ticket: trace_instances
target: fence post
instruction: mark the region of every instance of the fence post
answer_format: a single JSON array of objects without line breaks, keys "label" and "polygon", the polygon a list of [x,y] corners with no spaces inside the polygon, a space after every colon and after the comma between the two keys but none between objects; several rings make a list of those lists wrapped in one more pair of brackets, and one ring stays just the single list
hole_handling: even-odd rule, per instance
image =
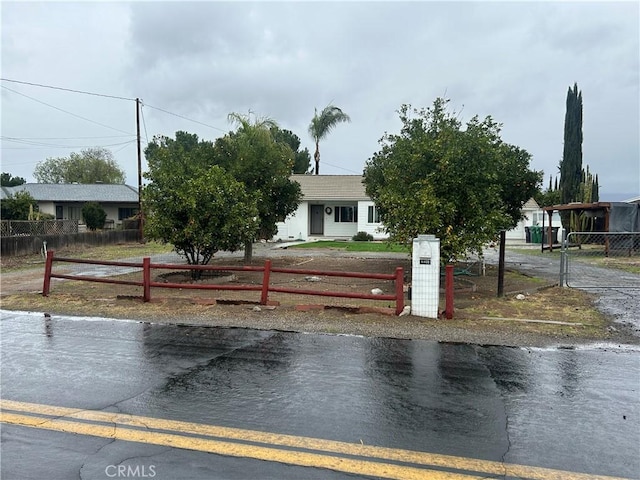
[{"label": "fence post", "polygon": [[45,273],[43,285],[43,296],[48,296],[50,289],[51,273],[53,260],[54,256],[54,251],[50,249],[47,253],[45,268]]},{"label": "fence post", "polygon": [[150,287],[151,276],[150,271],[150,257],[144,257],[143,260],[143,301],[148,302],[151,300]]},{"label": "fence post", "polygon": [[447,264],[445,268],[445,319],[452,319],[454,314],[454,266],[451,264]]},{"label": "fence post", "polygon": [[268,299],[269,286],[270,278],[271,267],[272,263],[270,259],[267,259],[265,262],[263,277],[261,297],[260,303],[263,305],[267,305]]},{"label": "fence post", "polygon": [[400,315],[404,309],[404,272],[402,267],[397,267],[395,273],[395,283],[396,305],[396,309],[395,311],[396,315]]},{"label": "fence post", "polygon": [[506,231],[502,230],[500,233],[499,258],[498,274],[497,295],[499,298],[504,296],[504,285],[505,263],[505,253],[506,235]]}]

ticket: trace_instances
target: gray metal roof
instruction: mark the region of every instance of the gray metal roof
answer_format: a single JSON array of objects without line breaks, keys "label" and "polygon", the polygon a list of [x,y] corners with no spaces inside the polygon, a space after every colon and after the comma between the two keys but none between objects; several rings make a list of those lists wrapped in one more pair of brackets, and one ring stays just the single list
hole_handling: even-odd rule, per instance
[{"label": "gray metal roof", "polygon": [[345,200],[355,201],[362,200],[370,200],[365,191],[365,187],[363,183],[363,177],[360,175],[314,175],[299,174],[291,176],[291,180],[298,182],[300,184],[304,201],[334,201]]},{"label": "gray metal roof", "polygon": [[138,202],[138,193],[136,188],[123,184],[53,184],[28,183],[17,186],[11,187],[1,187],[1,194],[0,198],[5,199],[9,194],[14,195],[18,192],[23,191],[27,191],[36,201],[73,202],[85,202],[94,201],[102,203],[109,203]]}]

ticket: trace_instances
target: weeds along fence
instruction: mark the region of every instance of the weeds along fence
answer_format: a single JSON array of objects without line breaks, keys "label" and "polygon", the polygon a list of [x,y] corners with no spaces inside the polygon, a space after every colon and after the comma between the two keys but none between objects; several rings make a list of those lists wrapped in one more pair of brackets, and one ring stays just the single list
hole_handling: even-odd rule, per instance
[{"label": "weeds along fence", "polygon": [[[266,260],[264,266],[233,266],[153,264],[148,256],[137,262],[104,261],[55,257],[55,252],[50,250],[47,254],[44,277],[43,296],[49,296],[52,278],[143,287],[143,302],[150,302],[152,288],[253,291],[260,292],[259,304],[267,305],[269,301],[269,294],[273,292],[289,294],[385,301],[395,301],[395,312],[398,316],[404,310],[404,269],[398,266],[393,274],[309,270],[275,267],[270,260]],[[380,294],[338,291],[327,291],[292,288],[270,284],[271,273],[312,276],[354,278],[382,280],[394,282],[394,294]],[[246,271],[263,273],[261,285],[251,284],[240,284],[230,285],[160,282],[152,280],[152,270],[223,271]],[[54,273],[53,262],[77,264],[86,264],[105,267],[124,267],[126,272],[142,271],[142,280],[124,280],[105,275],[103,270],[103,276],[91,276],[84,273]]]}]

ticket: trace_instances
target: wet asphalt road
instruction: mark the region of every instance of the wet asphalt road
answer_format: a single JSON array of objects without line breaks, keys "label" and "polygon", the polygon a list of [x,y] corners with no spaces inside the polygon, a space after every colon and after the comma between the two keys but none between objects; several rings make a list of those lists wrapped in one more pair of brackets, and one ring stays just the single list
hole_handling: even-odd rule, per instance
[{"label": "wet asphalt road", "polygon": [[[394,470],[419,473],[414,478],[437,478],[448,473],[454,478],[588,478],[596,474],[640,479],[640,350],[603,345],[577,349],[523,349],[401,340],[165,325],[102,319],[53,318],[3,311],[1,317],[2,458],[1,475],[4,480],[143,478],[170,479],[275,479],[390,478]],[[393,448],[400,459],[383,459],[383,452],[367,446]],[[233,427],[241,438],[229,440],[231,433],[219,427]],[[265,434],[286,434],[289,445],[278,445],[282,438]],[[423,452],[424,464],[405,451]],[[186,431],[193,422],[208,431]],[[318,440],[347,442],[327,446]],[[79,412],[77,421],[64,408]]]}]

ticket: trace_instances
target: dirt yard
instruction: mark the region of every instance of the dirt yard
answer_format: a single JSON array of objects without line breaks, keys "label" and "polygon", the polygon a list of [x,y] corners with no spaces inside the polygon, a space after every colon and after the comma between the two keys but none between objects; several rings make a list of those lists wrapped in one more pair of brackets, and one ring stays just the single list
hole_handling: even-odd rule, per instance
[{"label": "dirt yard", "polygon": [[[54,279],[49,297],[41,296],[44,264],[35,259],[33,269],[1,272],[2,309],[45,312],[51,315],[86,315],[147,321],[329,333],[338,333],[401,338],[415,338],[488,344],[523,345],[546,345],[582,343],[595,340],[636,343],[636,339],[617,329],[593,307],[593,298],[579,291],[554,287],[539,279],[508,270],[505,279],[505,298],[496,298],[497,272],[493,266],[457,265],[454,288],[455,313],[453,319],[427,319],[411,315],[400,317],[391,315],[394,302],[273,293],[269,293],[270,306],[259,306],[260,291],[244,291],[152,288],[152,302],[143,304],[141,287]],[[271,258],[274,266],[308,270],[393,273],[399,265],[405,270],[405,303],[410,304],[410,260],[406,258],[365,258],[328,252],[307,256],[296,256],[291,251],[289,256]],[[386,295],[394,292],[392,281],[334,277],[319,275],[295,275],[272,273],[270,285],[306,290],[370,293],[372,289],[381,289]],[[218,272],[196,281],[191,280],[189,272],[156,270],[153,279],[159,282],[177,283],[184,282],[185,286],[213,283],[224,285],[261,285],[262,272],[236,271]],[[213,265],[242,266],[241,258],[223,258],[212,261]],[[141,279],[141,273],[129,273],[116,278],[131,280]],[[256,256],[253,265],[264,265],[265,258]],[[61,264],[55,271],[61,272],[70,264]],[[442,290],[440,309],[444,311],[444,294]],[[3,258],[3,269],[7,266]]]}]

